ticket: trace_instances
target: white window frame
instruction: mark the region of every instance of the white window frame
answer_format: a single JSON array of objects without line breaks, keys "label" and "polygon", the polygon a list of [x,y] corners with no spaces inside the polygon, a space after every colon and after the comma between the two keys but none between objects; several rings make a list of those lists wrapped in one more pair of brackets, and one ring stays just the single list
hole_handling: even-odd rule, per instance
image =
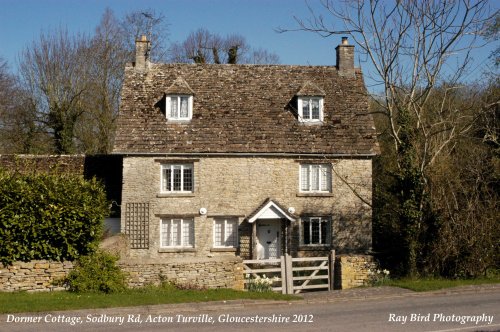
[{"label": "white window frame", "polygon": [[[179,95],[167,95],[166,98],[166,117],[168,120],[183,121],[188,121],[192,119],[193,107],[193,96],[191,95],[177,94]],[[171,113],[171,108],[172,100],[175,99],[177,100],[177,105],[181,105],[181,98],[188,98],[188,112],[187,116],[183,117],[181,117],[180,112],[180,106],[178,112],[178,116],[172,116]]]},{"label": "white window frame", "polygon": [[[163,193],[175,194],[176,193],[194,193],[194,164],[189,163],[185,164],[167,163],[169,164],[161,164],[160,171],[160,192]],[[175,169],[181,169],[181,181],[180,179],[181,189],[176,191],[174,188],[174,176],[171,175],[170,180],[170,190],[167,190],[168,186],[166,184],[167,179],[165,179],[165,174],[164,170],[170,168],[172,175]],[[191,169],[191,190],[184,190],[184,169]]]},{"label": "white window frame", "polygon": [[[299,192],[308,193],[332,193],[332,165],[323,163],[321,164],[308,163],[304,163],[299,165]],[[307,169],[307,174],[304,174],[304,169]],[[317,189],[315,188],[314,184],[317,184]],[[308,177],[304,180],[304,175]],[[307,188],[304,188],[304,184],[306,184]]]},{"label": "white window frame", "polygon": [[[319,123],[323,122],[324,116],[324,111],[323,113],[324,105],[324,98],[319,96],[300,96],[302,97],[298,97],[298,118],[299,122],[315,123]],[[316,99],[319,103],[319,118],[317,119],[313,119],[312,116],[312,101]],[[305,116],[303,113],[303,106],[306,101],[309,105],[308,110],[309,108],[309,116]]]},{"label": "white window frame", "polygon": [[[330,218],[326,217],[302,217],[301,220],[301,232],[300,236],[301,244],[305,246],[326,246],[330,245],[331,241],[331,231]],[[313,227],[314,223],[318,228],[318,243],[312,243],[313,237]],[[305,222],[308,221],[309,233],[309,243],[306,243],[305,234]],[[326,224],[326,233],[324,243],[322,241],[323,236],[322,232],[322,228],[321,226],[323,223]]]},{"label": "white window frame", "polygon": [[[160,248],[195,248],[195,235],[194,218],[161,218],[160,221]],[[173,244],[174,240],[174,232],[172,232],[172,228],[174,224],[178,225],[175,227],[180,227],[180,241],[177,241],[177,243]],[[164,224],[168,224],[170,228],[170,235],[168,236],[167,243],[165,243],[163,234],[166,230]],[[185,235],[186,227],[190,233],[186,234]],[[187,235],[188,239],[187,244],[185,240]]]},{"label": "white window frame", "polygon": [[[237,248],[239,244],[238,229],[239,224],[237,218],[215,218],[213,224],[213,248]],[[227,225],[232,223],[234,229],[233,236],[233,245],[227,245],[228,239],[226,234],[227,230]],[[216,224],[223,222],[222,229],[222,234],[224,238],[224,243],[220,243],[220,239],[216,233]]]}]

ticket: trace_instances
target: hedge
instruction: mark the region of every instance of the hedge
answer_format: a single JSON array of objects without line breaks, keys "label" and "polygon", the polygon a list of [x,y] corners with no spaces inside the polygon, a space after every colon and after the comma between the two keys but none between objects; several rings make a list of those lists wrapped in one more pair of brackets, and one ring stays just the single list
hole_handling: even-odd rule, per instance
[{"label": "hedge", "polygon": [[0,262],[7,265],[15,261],[25,261],[46,259],[59,261],[76,259],[82,255],[86,255],[95,251],[103,229],[103,221],[110,211],[103,186],[94,179],[86,180],[80,176],[68,175],[35,174],[25,175],[8,173],[0,170]]}]

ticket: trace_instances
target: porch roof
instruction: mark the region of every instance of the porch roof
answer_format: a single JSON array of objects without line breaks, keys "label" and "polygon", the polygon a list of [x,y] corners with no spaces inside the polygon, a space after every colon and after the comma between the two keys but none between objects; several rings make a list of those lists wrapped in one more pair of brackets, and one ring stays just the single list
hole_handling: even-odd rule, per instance
[{"label": "porch roof", "polygon": [[291,221],[295,221],[296,219],[292,214],[288,208],[288,210],[278,203],[270,198],[267,198],[262,204],[247,217],[248,222],[252,223],[256,220],[261,218],[264,219],[273,219],[278,218],[280,219],[285,218]]}]

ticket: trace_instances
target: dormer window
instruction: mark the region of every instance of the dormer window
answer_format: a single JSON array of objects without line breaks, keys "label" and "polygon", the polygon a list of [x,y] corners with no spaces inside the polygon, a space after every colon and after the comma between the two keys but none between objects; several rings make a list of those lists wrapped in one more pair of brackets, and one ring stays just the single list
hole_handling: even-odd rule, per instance
[{"label": "dormer window", "polygon": [[319,97],[299,96],[298,99],[298,117],[300,122],[323,122],[323,97]]},{"label": "dormer window", "polygon": [[167,95],[166,100],[166,115],[167,119],[172,120],[177,120],[184,121],[192,119],[193,97],[192,95]]}]

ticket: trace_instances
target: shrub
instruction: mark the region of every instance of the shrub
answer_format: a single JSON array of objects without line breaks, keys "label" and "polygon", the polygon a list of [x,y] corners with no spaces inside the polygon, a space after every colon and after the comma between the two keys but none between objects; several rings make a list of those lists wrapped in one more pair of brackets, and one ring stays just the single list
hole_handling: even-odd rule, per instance
[{"label": "shrub", "polygon": [[118,257],[102,251],[96,251],[95,253],[86,256],[82,256],[78,259],[75,267],[61,283],[67,286],[69,291],[76,292],[111,293],[122,291],[126,289],[126,284],[125,275],[116,264]]},{"label": "shrub", "polygon": [[32,174],[26,175],[6,173],[0,170],[0,262],[7,265],[15,261],[25,261],[46,259],[59,261],[68,260],[74,260],[81,255],[85,255],[94,251],[101,236],[104,218],[109,214],[109,208],[103,186],[94,179],[86,180],[79,176],[73,175]]}]

